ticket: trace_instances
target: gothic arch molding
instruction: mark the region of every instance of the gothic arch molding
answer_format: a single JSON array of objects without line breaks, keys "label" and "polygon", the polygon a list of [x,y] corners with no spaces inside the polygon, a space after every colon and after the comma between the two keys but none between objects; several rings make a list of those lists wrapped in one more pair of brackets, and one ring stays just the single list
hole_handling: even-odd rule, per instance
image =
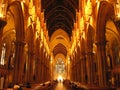
[{"label": "gothic arch molding", "polygon": [[14,73],[14,77],[13,75],[14,79],[14,83],[22,83],[23,79],[22,78],[22,73],[20,72],[23,72],[24,66],[24,59],[23,55],[25,42],[24,43],[25,39],[25,36],[24,25],[25,27],[24,23],[24,19],[21,3],[19,1],[15,1],[9,5],[7,11],[7,12],[11,12],[10,13],[13,17],[14,21],[14,25],[16,32],[16,40],[15,45],[16,45],[15,60],[16,65],[15,63],[14,65],[15,68]]},{"label": "gothic arch molding", "polygon": [[24,27],[24,18],[22,9],[21,4],[19,1],[14,1],[13,3],[8,6],[8,11],[10,11],[10,12],[13,16],[15,24],[16,36],[16,41],[24,41],[25,36]]},{"label": "gothic arch molding", "polygon": [[111,18],[111,20],[114,16],[114,10],[113,6],[106,1],[101,1],[100,4],[98,12],[97,21],[96,32],[96,36],[97,42],[102,43],[100,42],[105,42],[105,32],[106,24],[107,20]]}]

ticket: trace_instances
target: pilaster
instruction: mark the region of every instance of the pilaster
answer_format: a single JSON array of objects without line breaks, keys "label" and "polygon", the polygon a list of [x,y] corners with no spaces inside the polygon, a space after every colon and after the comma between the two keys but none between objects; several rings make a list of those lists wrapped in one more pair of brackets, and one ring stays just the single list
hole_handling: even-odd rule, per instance
[{"label": "pilaster", "polygon": [[97,54],[98,68],[98,75],[99,85],[102,86],[106,86],[106,50],[105,45],[106,47],[106,42],[98,42],[96,43],[97,47]]},{"label": "pilaster", "polygon": [[14,82],[17,83],[22,83],[23,79],[22,81],[23,72],[24,64],[24,60],[22,59],[24,59],[23,55],[25,42],[21,41],[17,41],[16,43],[15,41],[16,49],[15,56],[14,69]]}]

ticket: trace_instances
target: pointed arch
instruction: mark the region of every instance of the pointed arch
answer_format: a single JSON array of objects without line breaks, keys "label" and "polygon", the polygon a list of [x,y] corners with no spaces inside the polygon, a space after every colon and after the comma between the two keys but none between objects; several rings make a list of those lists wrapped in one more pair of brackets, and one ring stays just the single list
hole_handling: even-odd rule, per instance
[{"label": "pointed arch", "polygon": [[97,42],[105,42],[105,32],[106,24],[107,20],[111,18],[111,20],[114,16],[114,9],[112,5],[106,1],[101,1],[100,4],[97,18],[96,32],[96,36]]}]

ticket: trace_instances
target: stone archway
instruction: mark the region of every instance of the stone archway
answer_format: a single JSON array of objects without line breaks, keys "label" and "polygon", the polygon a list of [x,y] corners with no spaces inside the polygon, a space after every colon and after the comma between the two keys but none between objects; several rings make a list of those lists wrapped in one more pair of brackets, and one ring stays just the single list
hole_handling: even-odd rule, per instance
[{"label": "stone archway", "polygon": [[[116,78],[117,74],[119,74],[119,70],[114,69],[120,64],[120,58],[119,60],[120,55],[119,57],[120,47],[120,37],[119,32],[116,27],[115,23],[111,20],[108,20],[106,24],[106,41],[107,39],[106,48],[106,58],[107,56],[106,63],[107,61],[106,65],[107,69],[106,72],[107,70],[107,76],[106,81],[107,79],[107,85],[111,86],[109,85],[115,85],[115,82],[117,86],[117,84],[118,82],[116,81],[120,81],[118,80],[120,79]],[[113,78],[115,78],[115,80],[113,83]]]},{"label": "stone archway", "polygon": [[106,47],[105,49],[106,45],[106,35],[105,37],[106,29],[106,24],[107,20],[113,18],[114,16],[114,9],[112,5],[106,1],[101,1],[100,4],[98,12],[97,20],[96,31],[96,38],[97,52],[97,56],[98,70],[99,68],[98,72],[99,70],[98,75],[99,85],[102,86],[106,86]]},{"label": "stone archway", "polygon": [[25,38],[24,23],[24,19],[21,3],[19,1],[15,1],[9,5],[8,8],[7,12],[9,12],[12,16],[14,20],[14,27],[16,31],[16,38],[15,45],[16,49],[15,52],[16,50],[15,54],[15,58],[14,71],[14,78],[13,82],[16,83],[22,83],[22,73],[20,72],[23,72],[23,68],[24,66],[23,61],[24,63],[23,59],[24,61],[23,56],[24,49],[25,41],[24,43]]}]

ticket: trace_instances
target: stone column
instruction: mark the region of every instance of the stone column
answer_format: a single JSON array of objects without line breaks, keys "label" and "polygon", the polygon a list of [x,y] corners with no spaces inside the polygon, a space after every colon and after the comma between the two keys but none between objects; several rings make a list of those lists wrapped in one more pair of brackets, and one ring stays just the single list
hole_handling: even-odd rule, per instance
[{"label": "stone column", "polygon": [[81,68],[81,61],[79,56],[79,62],[78,63],[79,67],[78,67],[79,79],[78,77],[79,81],[80,83],[82,78],[81,73],[82,75]]},{"label": "stone column", "polygon": [[75,55],[73,58],[73,79],[75,82],[75,76],[76,78],[75,72],[76,74],[75,67]]},{"label": "stone column", "polygon": [[39,64],[40,68],[39,71],[40,69],[40,84],[42,81],[42,54],[43,52],[41,47],[40,49],[40,66]]},{"label": "stone column", "polygon": [[77,65],[77,53],[75,51],[75,67],[74,65],[75,69],[75,75],[74,73],[75,77],[75,81],[77,81],[77,75],[78,77],[77,72],[77,68],[78,70]]},{"label": "stone column", "polygon": [[36,69],[36,76],[37,80],[36,80],[39,84],[40,80],[40,71],[41,65],[40,64],[40,60],[41,59],[37,58],[37,62],[36,65],[37,63],[36,67],[37,71]]},{"label": "stone column", "polygon": [[44,82],[44,48],[43,46],[42,58],[42,82]]},{"label": "stone column", "polygon": [[44,61],[43,56],[43,46],[41,49],[41,78],[40,79],[42,84],[43,80],[43,59]]},{"label": "stone column", "polygon": [[36,39],[36,48],[35,46],[36,58],[37,61],[36,66],[36,81],[39,82],[40,82],[40,67],[41,69],[40,62],[40,51],[41,53],[40,48],[40,39],[38,39],[40,38]]},{"label": "stone column", "polygon": [[30,57],[30,53],[28,53],[28,59],[27,66],[26,77],[26,81],[29,82],[30,82],[30,60],[31,62]]},{"label": "stone column", "polygon": [[41,70],[41,83],[45,82],[44,81],[44,65],[42,61]]},{"label": "stone column", "polygon": [[98,42],[97,44],[96,42],[97,48],[97,54],[98,68],[98,75],[99,85],[102,86],[106,86],[106,47],[105,49],[106,42]]},{"label": "stone column", "polygon": [[43,50],[43,82],[45,82],[45,52]]},{"label": "stone column", "polygon": [[93,55],[92,51],[88,52],[86,54],[86,63],[87,69],[88,81],[89,84],[93,84]]},{"label": "stone column", "polygon": [[23,77],[22,79],[23,73],[24,63],[24,59],[23,55],[24,51],[24,47],[25,43],[21,41],[22,42],[15,42],[16,46],[15,58],[14,67],[14,78],[13,78],[15,83],[22,83],[23,79],[22,81]]},{"label": "stone column", "polygon": [[81,68],[80,66],[81,70],[81,81],[83,84],[84,80],[84,74],[83,67],[84,67],[83,63],[83,59],[81,57],[80,61],[81,59]]},{"label": "stone column", "polygon": [[34,72],[33,68],[33,64],[35,59],[34,60],[35,53],[33,52],[31,52],[30,61],[30,82],[33,82],[33,70]]},{"label": "stone column", "polygon": [[49,59],[47,55],[47,59],[46,62],[47,68],[46,79],[47,81],[51,79],[48,78],[50,77],[49,72],[49,65],[48,67],[49,63]]},{"label": "stone column", "polygon": [[73,80],[73,59],[71,55],[71,63],[69,64],[71,64],[70,68],[71,74],[71,80]]},{"label": "stone column", "polygon": [[86,83],[86,60],[85,56],[81,56],[81,74],[82,72],[81,76],[82,80],[81,78],[82,83]]},{"label": "stone column", "polygon": [[47,69],[46,66],[47,66],[46,63],[46,52],[44,52],[44,82],[46,82],[46,72],[47,74],[46,69]]}]

